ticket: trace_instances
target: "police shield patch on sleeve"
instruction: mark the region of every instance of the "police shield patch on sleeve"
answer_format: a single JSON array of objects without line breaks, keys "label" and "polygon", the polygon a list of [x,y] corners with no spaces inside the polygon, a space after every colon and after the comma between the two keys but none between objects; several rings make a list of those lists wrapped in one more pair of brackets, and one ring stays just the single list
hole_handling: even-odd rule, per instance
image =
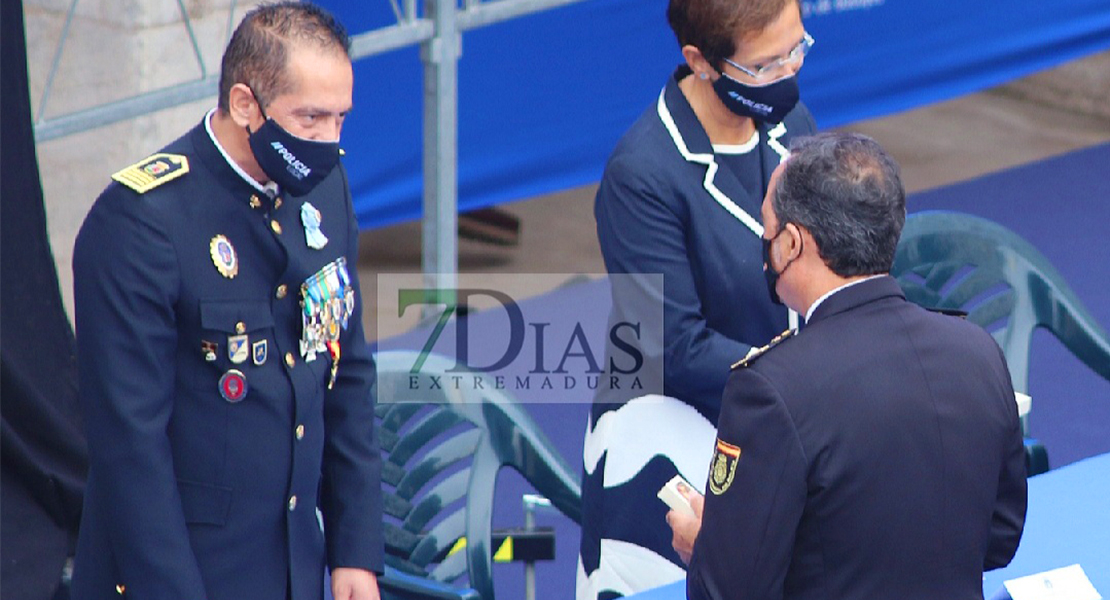
[{"label": "police shield patch on sleeve", "polygon": [[141,194],[179,177],[189,172],[188,158],[184,155],[157,153],[142,160],[113,174],[111,178]]},{"label": "police shield patch on sleeve", "polygon": [[722,441],[718,438],[710,468],[709,487],[711,492],[716,495],[721,495],[729,489],[733,481],[741,451],[739,447]]}]

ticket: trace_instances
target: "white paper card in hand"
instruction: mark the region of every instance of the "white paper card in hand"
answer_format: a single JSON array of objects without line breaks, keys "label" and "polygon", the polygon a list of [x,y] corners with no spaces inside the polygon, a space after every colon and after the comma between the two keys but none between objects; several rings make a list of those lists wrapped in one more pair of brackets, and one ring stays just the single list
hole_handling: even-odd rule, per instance
[{"label": "white paper card in hand", "polygon": [[1032,399],[1029,395],[1019,392],[1015,392],[1015,401],[1017,405],[1019,418],[1027,416],[1031,409],[1031,403]]},{"label": "white paper card in hand", "polygon": [[688,501],[678,490],[678,484],[682,482],[688,489],[693,490],[693,487],[680,475],[676,475],[669,481],[658,491],[657,496],[672,509],[678,512],[693,517],[697,517]]},{"label": "white paper card in hand", "polygon": [[1102,596],[1096,590],[1079,564],[1069,566],[1007,581],[1003,584],[1013,600],[1101,600]]}]

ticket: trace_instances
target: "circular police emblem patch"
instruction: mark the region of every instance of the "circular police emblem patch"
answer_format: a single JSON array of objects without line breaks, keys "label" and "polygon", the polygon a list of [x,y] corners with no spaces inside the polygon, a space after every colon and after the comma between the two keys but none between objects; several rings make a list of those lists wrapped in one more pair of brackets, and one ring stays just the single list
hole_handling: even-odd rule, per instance
[{"label": "circular police emblem patch", "polygon": [[221,396],[229,403],[237,403],[245,397],[248,391],[248,386],[244,374],[239,370],[231,369],[221,376],[218,385]]},{"label": "circular police emblem patch", "polygon": [[231,279],[237,275],[238,269],[237,255],[229,240],[223,235],[216,235],[210,242],[210,254],[214,264],[220,273],[226,278]]}]

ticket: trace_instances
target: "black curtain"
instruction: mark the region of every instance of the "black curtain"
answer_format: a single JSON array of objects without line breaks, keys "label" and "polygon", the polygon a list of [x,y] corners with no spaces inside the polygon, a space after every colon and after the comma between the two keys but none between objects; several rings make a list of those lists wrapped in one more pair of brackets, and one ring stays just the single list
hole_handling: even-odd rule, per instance
[{"label": "black curtain", "polygon": [[78,409],[74,336],[62,304],[56,270],[49,243],[31,119],[22,1],[4,0],[0,21],[2,71],[0,117],[3,130],[0,158],[0,301],[0,418],[0,527],[3,533],[0,545],[0,598],[16,600],[48,600],[56,594],[66,558],[72,555],[80,514],[87,468],[87,447]]}]

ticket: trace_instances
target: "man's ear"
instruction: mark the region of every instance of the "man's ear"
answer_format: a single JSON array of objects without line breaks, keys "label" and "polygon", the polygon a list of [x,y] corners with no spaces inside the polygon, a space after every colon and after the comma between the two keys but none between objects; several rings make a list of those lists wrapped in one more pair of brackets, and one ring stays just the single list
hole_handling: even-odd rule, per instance
[{"label": "man's ear", "polygon": [[794,223],[787,223],[783,229],[786,238],[789,240],[783,249],[786,261],[792,261],[797,259],[801,254],[804,248],[804,238],[809,235],[808,231]]},{"label": "man's ear", "polygon": [[682,54],[687,64],[692,70],[697,78],[705,80],[715,80],[718,76],[717,72],[704,57],[697,47],[690,45],[682,46]]},{"label": "man's ear", "polygon": [[248,86],[242,83],[235,83],[229,91],[229,113],[234,122],[241,127],[246,127],[250,125],[256,125],[263,120],[258,102],[253,93]]}]

